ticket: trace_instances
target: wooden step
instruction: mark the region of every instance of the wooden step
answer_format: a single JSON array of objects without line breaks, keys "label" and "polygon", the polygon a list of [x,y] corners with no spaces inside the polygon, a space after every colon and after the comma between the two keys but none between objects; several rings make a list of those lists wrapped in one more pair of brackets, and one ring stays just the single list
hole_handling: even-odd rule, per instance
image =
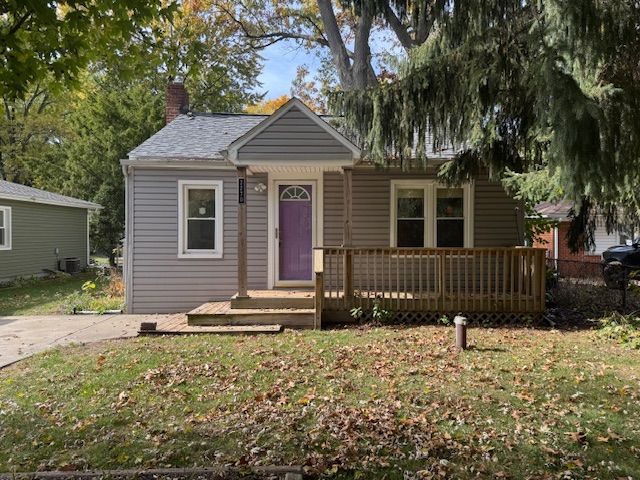
[{"label": "wooden step", "polygon": [[314,309],[314,298],[313,293],[309,293],[303,296],[299,295],[295,296],[275,295],[270,296],[266,295],[242,297],[235,295],[231,298],[230,305],[231,309]]},{"label": "wooden step", "polygon": [[246,335],[269,334],[274,334],[281,333],[285,328],[281,325],[273,324],[275,325],[237,325],[207,326],[187,325],[181,329],[167,328],[162,328],[162,326],[155,330],[140,330],[139,335],[178,335],[207,334],[230,335]]},{"label": "wooden step", "polygon": [[258,325],[271,325],[275,324],[290,328],[299,328],[303,329],[314,328],[314,320],[315,310],[309,309],[232,309],[230,302],[211,302],[203,305],[187,313],[188,324],[194,326],[235,326]]}]

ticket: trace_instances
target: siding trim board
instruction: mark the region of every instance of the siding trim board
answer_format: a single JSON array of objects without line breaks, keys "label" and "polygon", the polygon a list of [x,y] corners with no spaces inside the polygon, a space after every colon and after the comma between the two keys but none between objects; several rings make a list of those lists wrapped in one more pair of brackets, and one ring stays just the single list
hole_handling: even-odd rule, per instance
[{"label": "siding trim board", "polygon": [[133,238],[133,231],[135,204],[134,194],[132,186],[134,174],[135,170],[133,166],[123,166],[122,167],[125,178],[125,202],[126,206],[125,213],[125,238],[124,265],[125,273],[124,277],[125,285],[125,307],[127,313],[133,313],[133,293],[133,255],[135,246]]}]

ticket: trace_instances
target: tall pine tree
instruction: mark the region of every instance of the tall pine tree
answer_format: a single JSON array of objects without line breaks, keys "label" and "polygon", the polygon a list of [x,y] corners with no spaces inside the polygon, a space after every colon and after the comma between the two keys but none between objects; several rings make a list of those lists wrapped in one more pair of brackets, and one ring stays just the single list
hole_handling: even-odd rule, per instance
[{"label": "tall pine tree", "polygon": [[161,128],[164,122],[164,95],[162,91],[152,88],[147,82],[127,83],[101,78],[95,85],[87,85],[86,97],[75,106],[68,120],[69,133],[63,140],[58,153],[62,158],[52,162],[61,165],[64,174],[58,173],[49,180],[48,188],[99,203],[104,207],[94,219],[92,226],[92,245],[99,251],[108,255],[113,264],[114,258],[113,248],[117,247],[124,234],[124,178],[119,161],[126,157],[129,151]]},{"label": "tall pine tree", "polygon": [[[371,89],[347,92],[334,99],[333,105],[344,112],[349,123],[360,132],[372,159],[383,163],[395,156],[406,168],[414,162],[425,165],[425,131],[431,129],[435,148],[450,143],[461,149],[461,154],[441,172],[446,179],[455,180],[467,178],[486,168],[494,178],[501,178],[507,171],[526,172],[547,166],[559,177],[567,198],[575,201],[577,206],[570,242],[575,248],[589,242],[595,213],[604,213],[611,228],[617,222],[638,223],[640,215],[640,4],[633,0],[535,0],[454,0],[437,4],[432,12],[436,25],[435,32],[425,44],[412,52],[397,81]],[[408,20],[420,2],[411,1],[355,0],[352,5],[357,9],[366,4],[381,14],[390,4]]]}]

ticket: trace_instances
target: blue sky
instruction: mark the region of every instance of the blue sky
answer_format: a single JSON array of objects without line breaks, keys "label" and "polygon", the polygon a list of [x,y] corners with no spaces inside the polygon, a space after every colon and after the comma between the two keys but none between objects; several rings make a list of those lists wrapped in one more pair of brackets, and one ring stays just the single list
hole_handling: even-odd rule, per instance
[{"label": "blue sky", "polygon": [[259,79],[263,85],[255,90],[261,93],[266,92],[266,99],[276,98],[284,94],[290,95],[291,82],[296,77],[296,68],[300,65],[304,64],[308,66],[312,77],[320,63],[318,58],[314,55],[309,53],[302,48],[297,46],[294,41],[282,41],[266,48],[262,53],[264,60],[264,67]]}]

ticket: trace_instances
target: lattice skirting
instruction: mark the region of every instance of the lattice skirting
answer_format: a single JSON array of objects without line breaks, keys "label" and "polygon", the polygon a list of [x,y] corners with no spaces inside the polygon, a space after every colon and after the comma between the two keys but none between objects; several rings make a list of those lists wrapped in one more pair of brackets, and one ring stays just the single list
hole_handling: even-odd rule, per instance
[{"label": "lattice skirting", "polygon": [[[526,325],[541,323],[543,318],[544,313],[502,312],[466,312],[462,315],[466,317],[471,325],[501,325],[528,324]],[[391,323],[411,323],[416,324],[420,323],[431,324],[440,323],[443,317],[447,317],[449,321],[453,322],[453,318],[461,313],[448,313],[429,311],[401,311],[399,312],[394,312],[394,317]],[[351,323],[356,321],[346,311],[329,311],[325,310],[323,313],[323,322],[334,323]],[[370,312],[366,312],[360,320],[365,322],[373,320],[371,316]]]}]

